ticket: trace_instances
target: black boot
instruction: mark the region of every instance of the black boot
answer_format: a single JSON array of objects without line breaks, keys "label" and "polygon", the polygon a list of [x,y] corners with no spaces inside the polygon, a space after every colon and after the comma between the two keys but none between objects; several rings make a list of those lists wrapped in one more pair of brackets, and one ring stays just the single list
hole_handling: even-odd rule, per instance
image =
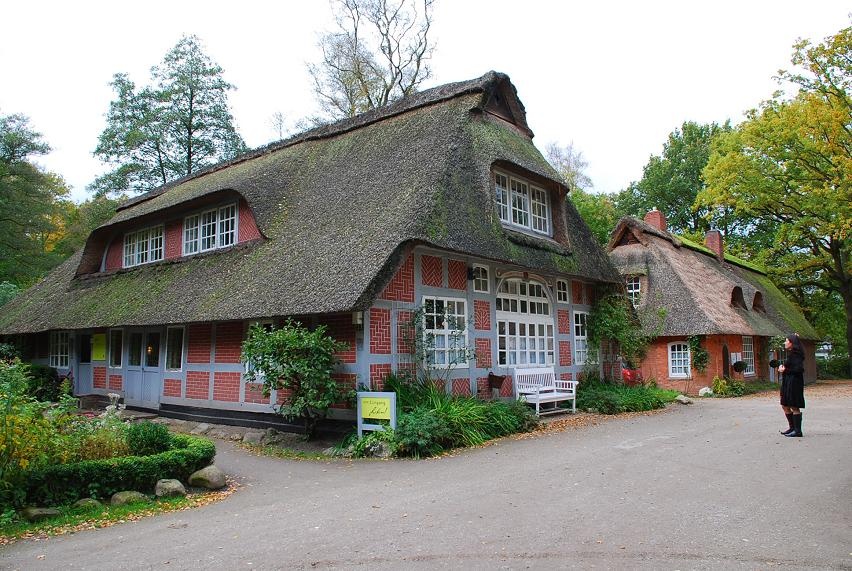
[{"label": "black boot", "polygon": [[795,431],[794,416],[792,413],[784,413],[788,421],[789,426],[786,431],[779,431],[783,435],[787,435]]},{"label": "black boot", "polygon": [[788,437],[802,437],[803,435],[802,430],[801,432],[802,414],[793,415],[794,426],[794,430],[791,432],[783,434]]}]

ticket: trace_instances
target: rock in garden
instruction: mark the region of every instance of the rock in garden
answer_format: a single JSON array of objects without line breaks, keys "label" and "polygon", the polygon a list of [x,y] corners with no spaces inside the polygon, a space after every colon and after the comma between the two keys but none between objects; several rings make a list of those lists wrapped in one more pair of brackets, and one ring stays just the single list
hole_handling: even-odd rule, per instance
[{"label": "rock in garden", "polygon": [[173,479],[160,479],[155,486],[155,496],[159,498],[162,497],[179,497],[186,496],[187,492],[183,484],[179,480]]},{"label": "rock in garden", "polygon": [[707,396],[712,396],[713,392],[712,388],[708,387],[704,387],[699,390],[698,395],[702,397]]},{"label": "rock in garden", "polygon": [[208,489],[220,489],[226,485],[225,474],[216,465],[212,465],[195,472],[189,477],[188,481],[191,486],[207,488]]},{"label": "rock in garden", "polygon": [[692,404],[693,400],[690,398],[683,395],[678,395],[675,400],[680,403],[685,405]]},{"label": "rock in garden", "polygon": [[51,508],[27,507],[19,512],[22,518],[30,522],[35,522],[54,517],[59,515],[60,513],[57,509]]},{"label": "rock in garden", "polygon": [[205,423],[200,423],[190,431],[190,434],[194,434],[198,435],[205,434],[210,428],[209,424]]},{"label": "rock in garden", "polygon": [[205,435],[212,438],[225,439],[228,437],[228,433],[221,429],[217,429],[209,431],[209,432]]},{"label": "rock in garden", "polygon": [[238,432],[236,432],[231,434],[228,438],[229,440],[234,441],[240,441],[243,439],[243,435]]},{"label": "rock in garden", "polygon": [[262,441],[265,434],[262,432],[251,431],[253,432],[246,432],[243,438],[243,442],[247,444],[255,444],[259,445]]},{"label": "rock in garden", "polygon": [[103,504],[99,501],[93,498],[83,498],[74,503],[72,507],[81,508],[88,508],[101,507]]},{"label": "rock in garden", "polygon": [[137,491],[121,491],[112,495],[110,502],[110,506],[119,506],[135,502],[144,501],[148,501],[148,497],[145,495]]}]

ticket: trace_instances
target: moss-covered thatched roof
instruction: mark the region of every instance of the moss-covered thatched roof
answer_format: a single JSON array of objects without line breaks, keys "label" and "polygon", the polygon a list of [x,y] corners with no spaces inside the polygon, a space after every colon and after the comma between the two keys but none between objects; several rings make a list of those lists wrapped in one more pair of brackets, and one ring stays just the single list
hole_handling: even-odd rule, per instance
[{"label": "moss-covered thatched roof", "polygon": [[[786,335],[797,331],[804,339],[817,339],[818,335],[799,309],[776,287],[762,269],[751,263],[726,254],[723,261],[718,260],[711,249],[628,216],[621,219],[613,232],[608,248],[610,259],[623,275],[647,275],[648,291],[641,294],[640,314],[650,321],[656,319],[657,309],[665,309],[665,319],[661,336],[675,336],[710,334],[730,334],[767,336]],[[741,287],[746,308],[737,308],[731,302],[734,287]],[[753,307],[757,292],[762,296],[763,310]]]},{"label": "moss-covered thatched roof", "polygon": [[[566,232],[555,240],[535,238],[504,229],[496,218],[490,173],[494,164],[510,168],[537,181],[561,198],[568,189],[533,144],[523,107],[506,75],[490,72],[479,79],[430,89],[386,108],[326,126],[262,148],[132,199],[109,222],[92,233],[84,249],[0,310],[0,333],[34,332],[54,329],[163,324],[325,313],[367,308],[381,291],[411,245],[422,244],[553,274],[575,276],[595,281],[617,282],[620,278],[568,200],[556,201],[554,216],[563,218]],[[154,221],[223,192],[242,196],[253,213],[263,239],[218,252],[106,273],[92,273],[108,243],[129,228]]]}]

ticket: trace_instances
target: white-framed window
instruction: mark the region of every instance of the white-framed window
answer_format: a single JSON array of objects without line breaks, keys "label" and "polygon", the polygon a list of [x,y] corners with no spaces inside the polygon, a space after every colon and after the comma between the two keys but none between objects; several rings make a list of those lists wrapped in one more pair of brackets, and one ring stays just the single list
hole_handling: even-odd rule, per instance
[{"label": "white-framed window", "polygon": [[457,367],[468,367],[466,300],[462,299],[425,296],[423,300],[424,316],[424,329],[427,364],[431,367],[439,368],[452,366]]},{"label": "white-framed window", "polygon": [[68,331],[54,331],[50,333],[49,350],[49,366],[56,368],[68,368],[70,355],[70,336]]},{"label": "white-framed window", "polygon": [[178,371],[182,370],[183,361],[184,327],[167,327],[166,354],[166,359],[165,368],[169,371]]},{"label": "white-framed window", "polygon": [[482,293],[487,293],[490,291],[489,282],[489,272],[487,267],[478,265],[473,266],[473,288],[475,292]]},{"label": "white-framed window", "polygon": [[753,343],[753,338],[750,336],[743,336],[742,341],[742,361],[745,363],[746,367],[743,372],[746,375],[755,375],[755,363]]},{"label": "white-framed window", "polygon": [[629,276],[626,280],[626,288],[627,296],[633,306],[636,307],[639,305],[641,293],[641,282],[639,276]]},{"label": "white-framed window", "polygon": [[524,180],[495,171],[495,198],[499,217],[504,223],[543,234],[549,235],[551,231],[551,211],[547,191],[535,186]]},{"label": "white-framed window", "polygon": [[197,253],[230,246],[237,242],[237,205],[234,203],[187,216],[184,220],[183,245],[183,255],[189,255]]},{"label": "white-framed window", "polygon": [[668,356],[669,378],[685,378],[689,377],[691,366],[691,354],[689,345],[685,342],[674,342],[668,344]]},{"label": "white-framed window", "polygon": [[569,293],[568,282],[564,280],[557,280],[556,284],[557,294],[557,302],[560,303],[566,303],[566,304],[570,302]]},{"label": "white-framed window", "polygon": [[545,366],[554,364],[554,322],[550,310],[550,301],[546,293],[546,288],[538,282],[515,279],[507,279],[500,283],[497,294],[498,366]]},{"label": "white-framed window", "polygon": [[124,235],[123,252],[123,266],[124,268],[155,262],[163,259],[164,244],[163,233],[163,226],[159,225],[129,233]]},{"label": "white-framed window", "polygon": [[120,329],[111,329],[109,335],[109,366],[112,368],[121,368],[122,364],[123,342],[123,331]]},{"label": "white-framed window", "polygon": [[588,360],[588,332],[587,328],[588,320],[588,313],[577,311],[573,313],[574,323],[574,365],[584,365]]}]

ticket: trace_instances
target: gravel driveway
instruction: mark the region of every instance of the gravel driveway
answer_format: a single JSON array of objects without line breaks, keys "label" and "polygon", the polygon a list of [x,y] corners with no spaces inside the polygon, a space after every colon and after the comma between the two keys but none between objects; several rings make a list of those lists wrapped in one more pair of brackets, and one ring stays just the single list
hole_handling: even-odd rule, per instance
[{"label": "gravel driveway", "polygon": [[510,440],[428,461],[289,461],[253,456],[220,441],[217,464],[238,478],[244,487],[225,501],[191,511],[174,513],[99,530],[12,545],[0,551],[0,569],[280,569],[367,568],[371,569],[496,568],[764,569],[852,569],[852,392],[847,384],[808,388],[803,439],[788,439],[777,433],[786,423],[774,396],[701,400],[690,406],[675,405],[658,414],[617,418],[524,439]]}]

